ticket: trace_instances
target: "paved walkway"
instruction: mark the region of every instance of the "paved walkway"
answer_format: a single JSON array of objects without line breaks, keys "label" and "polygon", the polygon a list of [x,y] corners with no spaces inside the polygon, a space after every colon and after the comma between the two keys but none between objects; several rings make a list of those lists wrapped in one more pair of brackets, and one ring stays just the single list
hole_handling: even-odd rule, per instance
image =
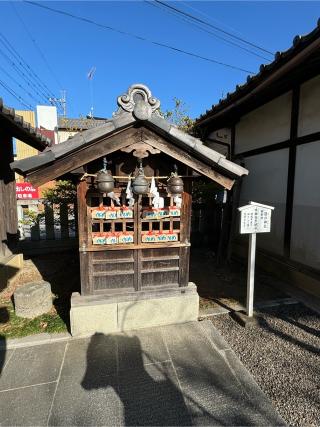
[{"label": "paved walkway", "polygon": [[0,425],[7,425],[166,425],[283,425],[284,423],[260,389],[229,347],[213,327],[212,322],[205,321],[148,329],[126,334],[110,335],[97,334],[92,337],[10,350],[0,352],[0,365],[2,369],[0,380]]}]

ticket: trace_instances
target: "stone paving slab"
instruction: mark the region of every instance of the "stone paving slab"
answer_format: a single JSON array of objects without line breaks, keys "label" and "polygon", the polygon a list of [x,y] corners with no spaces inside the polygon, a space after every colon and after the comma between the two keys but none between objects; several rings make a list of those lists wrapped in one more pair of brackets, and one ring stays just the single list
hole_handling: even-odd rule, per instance
[{"label": "stone paving slab", "polygon": [[58,377],[59,371],[62,361],[66,343],[58,343],[53,346],[49,344],[35,347],[22,348],[13,352],[0,377],[0,390],[3,390],[27,386],[37,384],[41,384],[56,381]]},{"label": "stone paving slab", "polygon": [[91,377],[95,377],[97,382],[103,377],[117,373],[117,337],[114,335],[106,335],[99,333],[90,338],[78,339],[70,341],[67,345],[65,357],[61,374],[61,379],[80,383],[86,376]]},{"label": "stone paving slab", "polygon": [[64,333],[41,333],[28,336],[20,338],[10,338],[6,340],[1,335],[0,340],[0,350],[6,349],[4,350],[33,346],[54,343],[61,341],[62,342],[70,340],[72,338],[71,334],[66,332]]},{"label": "stone paving slab", "polygon": [[0,349],[0,370],[2,366],[2,370],[6,365],[12,356],[14,352],[14,350],[8,350]]},{"label": "stone paving slab", "polygon": [[151,363],[164,362],[168,360],[169,358],[165,343],[163,339],[161,329],[152,328],[120,334],[117,336],[118,347],[119,367],[119,371],[136,369],[136,368],[140,369],[141,365],[146,365]]},{"label": "stone paving slab", "polygon": [[46,425],[56,386],[56,382],[34,386],[14,389],[4,392],[0,392],[0,425],[5,426],[41,426]]},{"label": "stone paving slab", "polygon": [[285,425],[253,379],[224,340],[209,321],[203,321],[148,329],[113,335],[96,334],[90,338],[72,339],[67,341],[9,350],[0,357],[0,362],[5,360],[0,378],[0,425],[105,425],[109,426],[140,425]]},{"label": "stone paving slab", "polygon": [[114,426],[119,425],[120,409],[121,401],[118,395],[117,388],[117,377],[113,376],[100,378],[100,379],[95,376],[86,379],[85,384],[80,378],[80,382],[75,380],[71,381],[68,379],[61,379],[59,382],[49,420],[49,425],[60,426],[99,426],[106,425]]}]

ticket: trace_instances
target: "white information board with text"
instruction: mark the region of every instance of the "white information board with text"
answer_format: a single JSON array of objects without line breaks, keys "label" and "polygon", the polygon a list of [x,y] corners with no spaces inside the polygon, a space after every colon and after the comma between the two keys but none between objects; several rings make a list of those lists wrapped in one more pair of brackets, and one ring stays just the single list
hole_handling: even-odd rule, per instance
[{"label": "white information board with text", "polygon": [[248,266],[247,293],[246,310],[248,317],[252,317],[253,315],[254,282],[255,262],[256,244],[256,233],[266,233],[271,231],[271,215],[274,207],[250,201],[249,204],[238,208],[240,212],[240,234],[249,234],[249,243]]},{"label": "white information board with text", "polygon": [[240,222],[240,234],[271,232],[271,213],[274,208],[252,205],[250,204],[239,208],[240,214],[241,215]]}]

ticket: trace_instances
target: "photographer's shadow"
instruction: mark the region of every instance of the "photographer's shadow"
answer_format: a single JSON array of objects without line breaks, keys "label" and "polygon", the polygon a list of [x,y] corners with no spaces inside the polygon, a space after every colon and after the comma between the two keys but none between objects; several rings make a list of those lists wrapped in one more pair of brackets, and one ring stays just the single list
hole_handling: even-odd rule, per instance
[{"label": "photographer's shadow", "polygon": [[[121,400],[123,408],[120,415],[120,424],[129,425],[142,425],[146,426],[155,425],[180,425],[191,425],[192,421],[175,376],[173,368],[170,362],[161,362],[152,360],[148,354],[142,350],[140,341],[137,336],[116,335],[105,335],[101,333],[96,333],[92,337],[87,350],[87,365],[85,374],[81,384],[85,390],[91,390],[112,387]],[[122,349],[121,353],[117,349]]]}]

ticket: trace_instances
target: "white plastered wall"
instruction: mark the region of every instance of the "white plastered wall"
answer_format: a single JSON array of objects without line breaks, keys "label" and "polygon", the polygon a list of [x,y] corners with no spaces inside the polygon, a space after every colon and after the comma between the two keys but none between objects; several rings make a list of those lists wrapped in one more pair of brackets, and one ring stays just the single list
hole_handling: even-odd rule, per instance
[{"label": "white plastered wall", "polygon": [[70,137],[76,135],[74,134],[79,133],[75,131],[71,131],[59,130],[58,133],[58,143],[61,143],[65,141]]},{"label": "white plastered wall", "polygon": [[37,115],[37,124],[38,128],[42,127],[48,130],[50,130],[54,131],[55,137],[55,143],[57,143],[57,132],[56,132],[58,124],[57,109],[55,106],[37,105],[36,109]]},{"label": "white plastered wall", "polygon": [[290,135],[291,109],[291,100],[292,96],[291,91],[278,97],[264,105],[243,116],[236,126],[235,151],[236,154],[259,148],[281,142],[289,139]]},{"label": "white plastered wall", "polygon": [[254,201],[276,207],[272,214],[271,233],[260,233],[257,237],[257,246],[283,256],[284,232],[287,183],[288,161],[289,149],[284,149],[276,151],[249,157],[245,159],[245,166],[250,172],[247,178],[244,177],[241,190],[240,205],[244,205],[249,201]]},{"label": "white plastered wall", "polygon": [[301,85],[300,92],[299,115],[298,136],[302,136],[320,131],[320,75]]},{"label": "white plastered wall", "polygon": [[228,157],[229,151],[228,147],[224,145],[221,145],[221,144],[209,141],[205,143],[208,147],[227,157]]},{"label": "white plastered wall", "polygon": [[319,165],[320,153],[320,141],[297,146],[297,151],[295,177],[295,184],[292,227],[291,248],[291,258],[294,260],[315,268],[320,270],[320,193],[319,189],[320,177],[320,169]]}]

